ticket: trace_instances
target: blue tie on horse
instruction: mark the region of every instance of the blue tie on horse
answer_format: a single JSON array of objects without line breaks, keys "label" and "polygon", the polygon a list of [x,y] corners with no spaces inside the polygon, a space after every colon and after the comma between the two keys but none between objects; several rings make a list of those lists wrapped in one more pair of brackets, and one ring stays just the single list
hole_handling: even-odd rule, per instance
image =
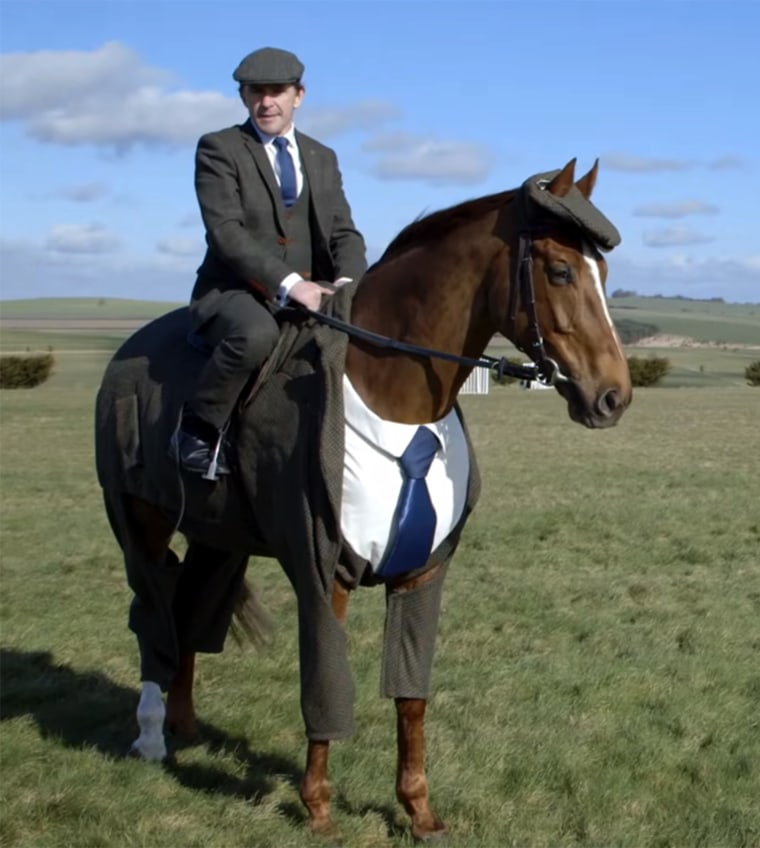
[{"label": "blue tie on horse", "polygon": [[281,194],[286,207],[291,207],[296,201],[298,196],[295,169],[292,157],[288,149],[288,140],[283,137],[277,137],[272,141],[277,149],[276,158],[279,170]]},{"label": "blue tie on horse", "polygon": [[431,553],[436,524],[436,516],[425,479],[439,446],[439,441],[436,435],[426,427],[420,426],[399,460],[404,479],[393,520],[388,548],[384,557],[377,570],[378,576],[389,577],[408,572],[424,565]]}]

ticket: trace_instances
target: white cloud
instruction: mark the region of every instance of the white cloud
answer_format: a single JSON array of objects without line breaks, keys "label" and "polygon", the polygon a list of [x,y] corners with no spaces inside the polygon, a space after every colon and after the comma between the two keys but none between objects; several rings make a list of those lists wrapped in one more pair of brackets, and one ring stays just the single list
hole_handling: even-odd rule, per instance
[{"label": "white cloud", "polygon": [[[0,297],[6,299],[53,296],[62,297],[92,296],[97,297],[119,297],[186,303],[193,284],[198,258],[156,253],[148,257],[136,257],[124,251],[113,254],[60,253],[46,248],[43,243],[0,238],[0,266],[3,272],[0,281]],[[633,261],[617,250],[609,255],[608,292],[620,288],[634,290],[644,294],[681,295],[695,297],[720,297],[733,302],[760,302],[760,254],[734,258],[720,257],[696,260],[681,253],[663,256],[652,262]],[[369,248],[370,261],[375,261],[383,251],[377,248]]]},{"label": "white cloud", "polygon": [[714,240],[712,236],[704,234],[685,226],[676,226],[658,230],[645,231],[642,236],[642,240],[645,245],[658,248],[687,245],[702,244],[708,243]]},{"label": "white cloud", "polygon": [[381,100],[364,100],[342,107],[309,107],[306,101],[302,110],[302,114],[298,116],[298,126],[308,133],[320,138],[328,138],[351,130],[372,130],[392,119],[400,117],[400,111],[389,102]]},{"label": "white cloud", "polygon": [[162,301],[187,302],[194,280],[194,269],[198,263],[167,256],[144,258],[134,257],[125,252],[114,254],[80,253],[62,253],[30,240],[13,240],[0,238],[0,266],[3,270],[0,296],[5,299],[45,297],[119,297]]},{"label": "white cloud", "polygon": [[196,209],[183,214],[177,223],[180,228],[194,228],[202,225],[202,219],[198,210]]},{"label": "white cloud", "polygon": [[618,152],[608,152],[601,157],[601,165],[606,169],[635,173],[646,172],[679,171],[687,170],[693,167],[693,163],[688,161],[668,158],[644,157]]},{"label": "white cloud", "polygon": [[633,210],[633,214],[639,217],[680,218],[692,215],[714,215],[720,210],[713,204],[698,200],[687,200],[685,201],[667,203],[663,202],[656,202],[640,205]]},{"label": "white cloud", "polygon": [[87,203],[96,201],[104,197],[108,194],[108,189],[102,183],[84,183],[84,184],[65,186],[61,187],[57,193],[59,197],[78,203]]},{"label": "white cloud", "polygon": [[118,249],[120,245],[120,241],[117,235],[98,224],[81,225],[77,224],[59,224],[52,227],[47,237],[47,246],[50,250],[61,253],[96,254],[110,253]]},{"label": "white cloud", "polygon": [[741,169],[746,167],[746,161],[741,157],[734,154],[725,154],[708,163],[707,167],[714,170],[728,170]]},{"label": "white cloud", "polygon": [[174,256],[184,257],[193,256],[197,258],[199,262],[202,258],[205,251],[205,244],[201,239],[182,236],[174,236],[161,239],[156,245],[156,249],[159,253]]},{"label": "white cloud", "polygon": [[136,145],[190,145],[205,132],[241,121],[245,114],[237,95],[228,97],[215,92],[168,90],[174,79],[167,71],[145,65],[137,53],[116,42],[110,42],[93,51],[42,51],[0,55],[0,75],[3,80],[3,97],[0,107],[0,119],[21,121],[30,136],[42,142],[65,145],[93,145],[124,151]]},{"label": "white cloud", "polygon": [[372,172],[379,178],[385,180],[419,180],[437,185],[454,184],[473,184],[483,181],[489,173],[492,163],[490,151],[484,146],[477,143],[435,139],[399,132],[379,134],[362,145],[364,150],[379,155]]},{"label": "white cloud", "polygon": [[[81,103],[92,99],[105,100],[114,95],[124,94],[144,85],[168,81],[170,75],[165,71],[145,66],[136,52],[116,42],[109,42],[94,51],[53,51],[45,50],[23,53],[9,53],[0,55],[0,77],[3,81],[3,97],[0,103],[0,119],[30,119],[45,113],[65,111],[70,103]],[[108,119],[119,103],[118,99],[112,101],[103,118]]]},{"label": "white cloud", "polygon": [[721,297],[730,302],[760,303],[760,257],[709,257],[705,259],[696,259],[682,253],[668,255],[655,262],[633,261],[623,256],[616,256],[614,252],[609,259],[608,292],[620,288],[633,290],[643,294],[679,295],[702,298]]},{"label": "white cloud", "polygon": [[[30,136],[43,143],[73,146],[92,145],[124,152],[138,145],[179,146],[194,145],[202,134],[246,120],[246,112],[236,92],[228,96],[215,91],[182,90],[168,71],[145,64],[139,54],[117,42],[110,42],[92,51],[41,51],[0,55],[0,76],[3,80],[3,97],[0,103],[0,120],[21,122]],[[370,130],[399,115],[397,109],[383,100],[367,100],[336,108],[310,107],[303,110],[303,128],[321,137],[327,137],[351,130]]]}]

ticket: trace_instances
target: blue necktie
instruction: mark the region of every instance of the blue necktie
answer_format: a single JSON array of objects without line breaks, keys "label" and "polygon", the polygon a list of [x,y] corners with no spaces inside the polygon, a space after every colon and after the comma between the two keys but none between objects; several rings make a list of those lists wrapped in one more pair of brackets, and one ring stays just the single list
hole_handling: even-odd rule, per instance
[{"label": "blue necktie", "polygon": [[273,142],[277,149],[276,158],[279,170],[280,180],[280,187],[283,200],[286,207],[290,207],[296,202],[298,194],[296,177],[294,165],[292,157],[288,149],[288,140],[283,137],[275,137]]},{"label": "blue necktie", "polygon": [[385,578],[400,575],[423,566],[431,553],[436,524],[436,516],[425,479],[439,446],[439,440],[428,428],[420,426],[399,461],[404,478],[392,524],[389,544],[385,555],[377,570],[378,575]]}]

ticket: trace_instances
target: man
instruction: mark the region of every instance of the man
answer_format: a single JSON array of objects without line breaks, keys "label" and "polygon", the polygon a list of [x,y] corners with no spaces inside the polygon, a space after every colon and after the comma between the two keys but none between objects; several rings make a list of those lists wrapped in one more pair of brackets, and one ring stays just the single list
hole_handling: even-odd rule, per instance
[{"label": "man", "polygon": [[288,299],[315,310],[329,290],[315,281],[332,281],[339,284],[361,277],[366,269],[365,244],[352,219],[334,151],[295,129],[293,118],[304,97],[303,65],[293,53],[275,48],[262,48],[243,58],[233,75],[250,118],[243,124],[202,136],[196,151],[195,187],[206,231],[207,250],[192,295],[190,309],[194,330],[214,348],[211,357],[201,370],[195,394],[186,405],[178,441],[180,461],[190,471],[207,474],[217,447],[216,474],[230,473],[221,437],[238,397],[250,374],[261,366],[276,344],[279,330],[271,311],[272,304],[284,304]]}]

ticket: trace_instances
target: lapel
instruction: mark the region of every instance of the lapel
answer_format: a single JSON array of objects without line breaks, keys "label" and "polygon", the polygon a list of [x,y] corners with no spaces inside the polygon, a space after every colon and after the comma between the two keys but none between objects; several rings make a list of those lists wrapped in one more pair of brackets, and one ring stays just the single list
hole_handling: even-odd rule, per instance
[{"label": "lapel", "polygon": [[252,155],[260,175],[270,194],[280,231],[285,235],[286,229],[286,217],[287,211],[283,201],[280,189],[275,177],[270,161],[264,148],[249,119],[249,120],[240,126],[242,136],[245,145]]},{"label": "lapel", "polygon": [[325,207],[323,200],[325,183],[325,175],[318,147],[312,141],[309,137],[296,130],[295,132],[304,176],[308,181],[312,208],[314,212],[319,229],[323,233],[327,232],[322,219]]}]

